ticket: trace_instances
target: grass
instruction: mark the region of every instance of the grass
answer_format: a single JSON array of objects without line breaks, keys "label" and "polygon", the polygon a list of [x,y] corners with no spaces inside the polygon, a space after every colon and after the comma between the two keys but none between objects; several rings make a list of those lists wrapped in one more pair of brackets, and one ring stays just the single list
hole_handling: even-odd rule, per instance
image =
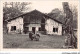
[{"label": "grass", "polygon": [[4,34],[3,37],[3,48],[20,48],[33,49],[61,49],[64,44],[65,36],[49,35],[41,35],[40,40],[38,41],[31,41],[28,36],[29,35],[16,34]]}]

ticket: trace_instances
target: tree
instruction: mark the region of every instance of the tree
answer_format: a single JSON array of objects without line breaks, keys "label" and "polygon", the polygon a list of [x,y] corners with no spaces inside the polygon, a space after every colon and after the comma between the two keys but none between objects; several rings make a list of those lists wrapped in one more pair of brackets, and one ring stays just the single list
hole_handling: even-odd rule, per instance
[{"label": "tree", "polygon": [[63,7],[65,15],[66,13],[65,20],[65,31],[68,35],[67,38],[68,36],[67,40],[69,41],[67,43],[69,44],[67,45],[75,48],[77,48],[77,39],[74,35],[73,26],[72,22],[73,24],[73,14],[70,8],[69,7],[68,2],[63,2]]},{"label": "tree", "polygon": [[59,10],[61,9],[56,8],[54,9],[49,13],[48,14],[49,16],[63,23],[64,23],[64,15],[63,11]]},{"label": "tree", "polygon": [[78,28],[77,25],[78,27],[77,23],[78,25],[77,19],[78,21],[78,13],[77,6],[73,5],[69,4],[71,5],[69,5],[73,15],[73,25],[74,29],[76,29]]},{"label": "tree", "polygon": [[24,13],[22,12],[26,10],[26,11],[30,8],[26,6],[32,3],[28,2],[4,2],[3,5],[4,3],[3,10],[3,30],[6,30],[7,26],[7,21],[5,20],[13,18],[22,14]]},{"label": "tree", "polygon": [[25,11],[26,9],[26,11],[30,8],[26,6],[32,3],[28,2],[6,2],[4,3],[3,12],[4,20],[10,18],[12,18],[19,15],[23,13],[23,11]]},{"label": "tree", "polygon": [[[56,8],[54,9],[49,13],[48,14],[49,16],[56,19],[64,24],[65,24],[65,14],[63,10]],[[74,29],[77,29],[77,21],[78,15],[77,6],[69,4],[69,6],[73,16],[73,24],[72,24]]]},{"label": "tree", "polygon": [[[73,40],[74,40],[74,42],[77,42],[77,38],[74,35],[73,29],[75,28],[75,29],[77,29],[77,17],[78,17],[77,7],[73,5],[73,6],[71,4],[70,5],[67,4],[66,6],[64,6],[65,4],[63,5],[64,11],[57,8],[53,9],[50,13],[48,13],[48,15],[53,18],[56,19],[61,22],[63,23],[63,31],[67,31],[65,33],[71,34],[69,36],[71,35]],[[77,46],[76,43],[75,43],[75,48]],[[66,6],[68,6],[66,7]],[[66,2],[65,2],[66,3]],[[66,29],[65,29],[66,28]],[[71,33],[72,33],[72,34]],[[72,42],[73,42],[73,41]],[[71,43],[71,42],[70,43]],[[72,43],[73,44],[73,43]]]}]

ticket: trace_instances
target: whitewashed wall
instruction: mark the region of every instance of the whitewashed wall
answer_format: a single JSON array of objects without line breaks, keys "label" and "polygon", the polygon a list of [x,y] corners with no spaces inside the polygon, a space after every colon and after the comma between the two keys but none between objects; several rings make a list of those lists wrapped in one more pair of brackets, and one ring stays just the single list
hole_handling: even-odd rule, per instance
[{"label": "whitewashed wall", "polygon": [[[46,22],[45,28],[47,32],[47,34],[53,34],[58,35],[62,35],[62,24],[59,23],[51,19],[47,19]],[[56,28],[58,28],[58,32],[53,32],[53,27]]]},{"label": "whitewashed wall", "polygon": [[9,30],[7,31],[9,32],[13,32],[11,30],[11,26],[16,26],[16,31],[14,32],[17,32],[20,28],[22,32],[23,30],[23,19],[24,18],[20,17],[16,19],[9,22],[8,22],[7,26]]},{"label": "whitewashed wall", "polygon": [[37,28],[34,30],[38,31],[40,29],[38,28],[42,26],[39,24],[30,24],[27,26],[25,27],[29,27],[29,31],[32,31],[32,27],[33,27]]},{"label": "whitewashed wall", "polygon": [[[51,34],[62,35],[62,24],[59,23],[51,19],[47,19],[45,23],[46,23],[45,28],[47,32],[47,34]],[[11,30],[11,26],[16,26],[16,31],[14,32],[17,32],[17,30],[21,29],[22,33],[23,31],[23,18],[20,17],[16,19],[9,22],[8,21],[7,27],[9,28],[8,32],[13,32]],[[38,28],[42,26],[39,24],[30,24],[27,26],[25,27],[29,27],[29,31],[32,31],[32,27],[36,27],[36,31],[38,31],[40,29]],[[58,32],[55,32],[54,34],[53,29],[53,27],[58,28]]]}]

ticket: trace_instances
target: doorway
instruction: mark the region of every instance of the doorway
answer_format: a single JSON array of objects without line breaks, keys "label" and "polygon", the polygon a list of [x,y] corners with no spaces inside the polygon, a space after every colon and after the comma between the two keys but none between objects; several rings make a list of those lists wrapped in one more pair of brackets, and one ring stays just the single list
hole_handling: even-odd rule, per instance
[{"label": "doorway", "polygon": [[35,35],[35,31],[36,27],[32,27],[32,31]]},{"label": "doorway", "polygon": [[29,30],[29,27],[25,27],[24,33],[26,34]]}]

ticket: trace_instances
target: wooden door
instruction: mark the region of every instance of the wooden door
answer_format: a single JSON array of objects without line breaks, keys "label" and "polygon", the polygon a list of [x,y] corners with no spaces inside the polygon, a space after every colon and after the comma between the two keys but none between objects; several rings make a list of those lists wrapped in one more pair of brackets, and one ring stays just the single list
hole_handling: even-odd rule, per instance
[{"label": "wooden door", "polygon": [[36,27],[32,27],[32,31],[35,35],[35,31]]}]

